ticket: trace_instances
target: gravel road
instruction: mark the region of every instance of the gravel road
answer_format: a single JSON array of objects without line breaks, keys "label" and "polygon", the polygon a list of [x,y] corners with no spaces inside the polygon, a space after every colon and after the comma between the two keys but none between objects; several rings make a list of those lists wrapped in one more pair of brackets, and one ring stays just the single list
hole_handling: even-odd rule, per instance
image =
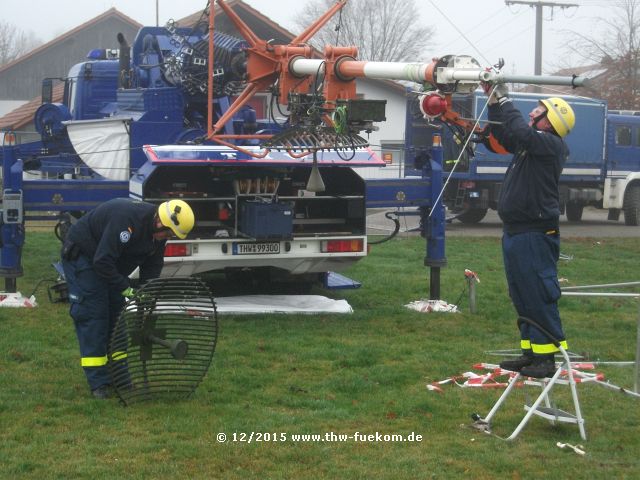
[{"label": "gravel road", "polygon": [[[640,237],[640,226],[635,227],[625,226],[622,213],[619,221],[607,221],[607,211],[588,207],[584,211],[582,221],[578,222],[568,222],[565,216],[561,217],[560,231],[563,238],[578,237]],[[446,225],[446,236],[502,236],[502,226],[496,211],[490,210],[482,221],[476,224],[464,224],[456,220]],[[385,210],[368,210],[368,233],[373,235],[384,234],[393,230],[394,226],[393,222],[384,217]],[[415,235],[418,233],[403,233],[414,228],[418,225],[418,217],[414,216],[400,217],[401,223],[401,232],[405,235]]]}]

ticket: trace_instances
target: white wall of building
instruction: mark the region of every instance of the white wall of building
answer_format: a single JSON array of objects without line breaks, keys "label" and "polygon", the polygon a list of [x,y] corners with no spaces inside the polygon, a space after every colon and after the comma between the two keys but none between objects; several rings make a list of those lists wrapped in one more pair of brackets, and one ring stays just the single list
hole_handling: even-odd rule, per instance
[{"label": "white wall of building", "polygon": [[[404,145],[406,114],[406,95],[403,91],[404,87],[395,88],[386,82],[364,79],[357,79],[357,93],[363,95],[366,100],[386,99],[386,121],[377,123],[379,130],[373,132],[367,137],[366,132],[361,132],[362,137],[369,140],[372,150],[382,158],[384,153],[391,156],[391,161],[387,166],[382,168],[375,167],[355,169],[365,178],[399,178],[404,176],[403,168],[404,152],[398,148]],[[383,148],[384,145],[396,145],[396,148]]]},{"label": "white wall of building", "polygon": [[27,100],[0,100],[0,117],[4,116],[14,110],[27,103]]},{"label": "white wall of building", "polygon": [[[361,136],[369,141],[371,148],[382,160],[386,155],[391,157],[386,167],[376,167],[354,168],[363,178],[404,178],[404,144],[406,117],[406,88],[398,83],[395,87],[391,82],[367,79],[356,79],[356,93],[366,100],[387,100],[385,113],[386,121],[374,124],[380,129],[370,133],[360,132]],[[276,112],[278,122],[283,122],[287,119],[281,118]],[[282,105],[282,111],[286,112],[286,107]]]}]

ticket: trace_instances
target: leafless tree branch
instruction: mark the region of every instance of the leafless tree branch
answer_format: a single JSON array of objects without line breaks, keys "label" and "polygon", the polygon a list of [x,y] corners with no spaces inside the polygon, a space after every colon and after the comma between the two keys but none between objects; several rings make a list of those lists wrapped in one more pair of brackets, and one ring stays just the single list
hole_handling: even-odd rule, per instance
[{"label": "leafless tree branch", "polygon": [[0,66],[12,61],[23,55],[42,43],[32,32],[26,32],[19,29],[15,26],[7,22],[0,20]]},{"label": "leafless tree branch", "polygon": [[[423,61],[432,57],[427,48],[432,45],[434,30],[431,26],[421,25],[414,0],[350,0],[340,13],[336,14],[333,18],[312,40],[312,45],[321,51],[326,44],[354,45],[358,47],[359,59],[375,61]],[[299,17],[297,27],[301,31],[328,9],[336,1],[332,0],[313,0],[305,6]]]},{"label": "leafless tree branch", "polygon": [[607,99],[610,108],[639,110],[640,104],[640,0],[616,0],[611,2],[610,8],[613,15],[608,19],[599,18],[597,26],[589,33],[573,31],[567,32],[570,40],[567,44],[567,52],[576,55],[584,61],[589,62],[607,69],[607,73],[599,79],[597,92],[600,97]]}]

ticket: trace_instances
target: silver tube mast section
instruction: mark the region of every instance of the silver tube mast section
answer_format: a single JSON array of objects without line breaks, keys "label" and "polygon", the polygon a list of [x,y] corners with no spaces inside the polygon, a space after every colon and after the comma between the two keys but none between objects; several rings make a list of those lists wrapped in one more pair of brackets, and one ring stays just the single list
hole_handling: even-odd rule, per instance
[{"label": "silver tube mast section", "polygon": [[[588,85],[589,79],[585,77],[575,76],[514,75],[482,69],[469,68],[439,67],[436,71],[433,80],[439,84],[448,84],[458,82],[475,82],[514,83],[538,85],[550,85],[579,87]],[[406,80],[421,83],[425,81],[429,81],[428,74],[430,64],[424,63],[378,62],[369,62],[346,60],[336,68],[346,70],[351,74],[358,77],[377,79]],[[325,68],[324,60],[319,59],[293,58],[289,66],[290,70],[293,74],[298,76],[322,74]]]},{"label": "silver tube mast section", "polygon": [[464,69],[448,68],[437,68],[436,77],[438,83],[449,83],[457,81],[468,81],[500,83],[514,83],[538,85],[550,85],[580,87],[588,85],[589,79],[585,77],[575,76],[571,76],[517,75],[504,74],[503,72],[497,72],[484,70]]},{"label": "silver tube mast section", "polygon": [[296,58],[293,58],[289,66],[290,71],[295,75],[303,76],[304,75],[310,75],[323,74],[324,72],[325,63],[324,60],[318,59],[310,59],[300,57]]},{"label": "silver tube mast section", "polygon": [[607,284],[585,285],[578,286],[574,286],[564,287],[562,289],[563,292],[571,290],[576,290],[592,288],[600,288],[621,287],[640,286],[640,281],[636,281],[632,282],[617,283]]},{"label": "silver tube mast section", "polygon": [[554,76],[534,75],[530,76],[512,75],[500,73],[496,75],[496,79],[491,81],[498,83],[513,83],[539,85],[571,86],[574,87],[585,87],[589,86],[590,79],[586,77],[576,76],[569,77],[567,76]]}]

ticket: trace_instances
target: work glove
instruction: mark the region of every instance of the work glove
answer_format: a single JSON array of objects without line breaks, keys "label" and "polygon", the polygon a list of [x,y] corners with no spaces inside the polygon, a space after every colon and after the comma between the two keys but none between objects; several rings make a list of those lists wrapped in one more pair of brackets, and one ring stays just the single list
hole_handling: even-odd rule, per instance
[{"label": "work glove", "polygon": [[130,299],[136,296],[136,292],[135,291],[132,287],[128,287],[128,288],[122,291],[121,293],[125,298]]},{"label": "work glove", "polygon": [[507,86],[503,83],[499,83],[495,84],[491,82],[481,82],[481,86],[486,95],[489,97],[488,102],[489,106],[497,103],[501,104],[508,100],[509,91]]},{"label": "work glove", "polygon": [[126,299],[129,304],[134,304],[145,309],[154,309],[155,303],[153,297],[146,294],[138,290],[134,290],[131,286],[121,292],[121,293]]},{"label": "work glove", "polygon": [[135,290],[131,287],[127,288],[120,293],[129,300],[134,298],[141,301],[145,301],[149,299],[148,295],[137,290]]}]

